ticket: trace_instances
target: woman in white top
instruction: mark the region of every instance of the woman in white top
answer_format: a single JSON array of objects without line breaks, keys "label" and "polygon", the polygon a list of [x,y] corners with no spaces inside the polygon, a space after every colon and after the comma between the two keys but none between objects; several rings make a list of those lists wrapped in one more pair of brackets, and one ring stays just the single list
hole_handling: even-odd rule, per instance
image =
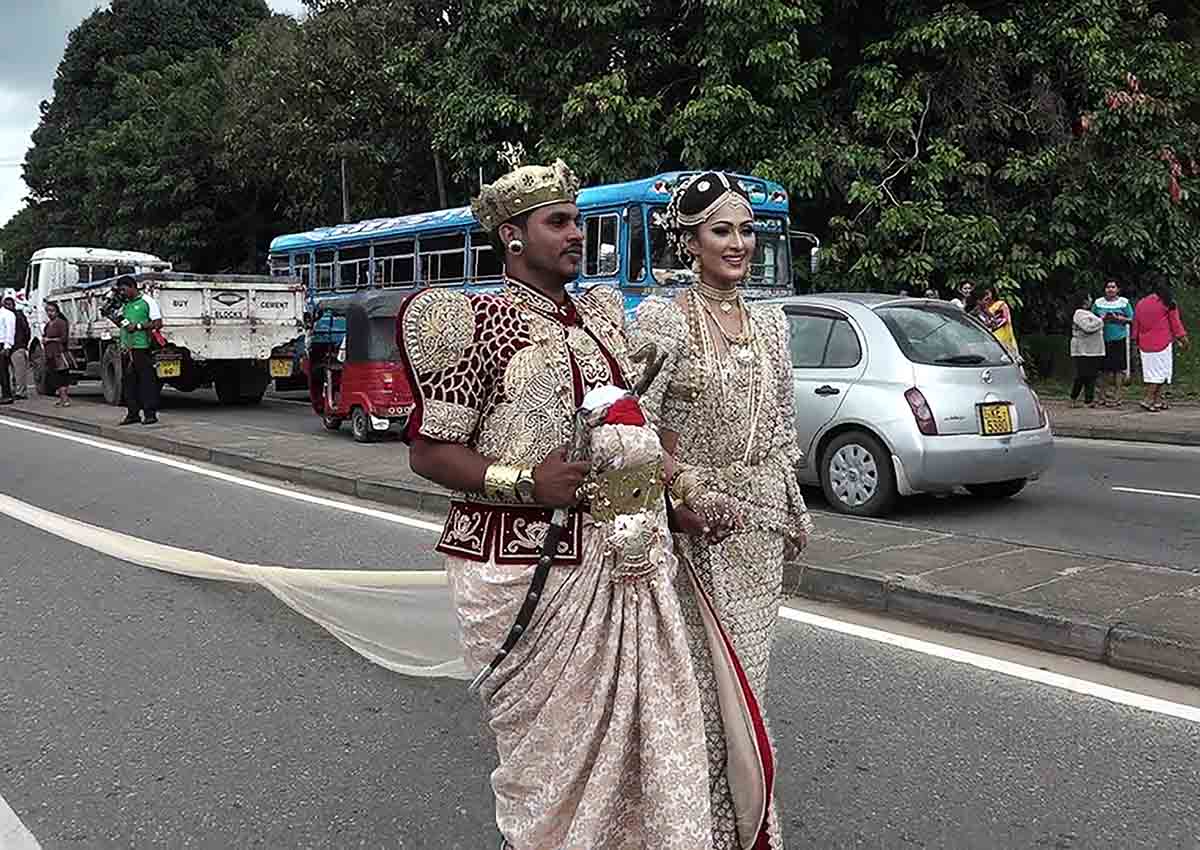
[{"label": "woman in white top", "polygon": [[1097,377],[1104,365],[1106,352],[1104,336],[1105,321],[1093,313],[1091,297],[1084,295],[1078,301],[1073,318],[1070,351],[1075,367],[1075,378],[1071,394],[1072,407],[1078,407],[1080,392],[1084,394],[1084,401],[1090,408],[1095,406],[1094,394]]}]

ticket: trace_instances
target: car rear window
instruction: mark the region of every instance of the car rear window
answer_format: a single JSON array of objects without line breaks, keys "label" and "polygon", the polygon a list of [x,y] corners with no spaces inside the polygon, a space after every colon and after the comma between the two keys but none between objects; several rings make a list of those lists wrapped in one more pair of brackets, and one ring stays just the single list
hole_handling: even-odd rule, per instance
[{"label": "car rear window", "polygon": [[1013,363],[1007,352],[986,329],[953,306],[942,307],[928,304],[899,304],[880,307],[876,311],[907,358],[914,363],[952,367],[999,366]]}]

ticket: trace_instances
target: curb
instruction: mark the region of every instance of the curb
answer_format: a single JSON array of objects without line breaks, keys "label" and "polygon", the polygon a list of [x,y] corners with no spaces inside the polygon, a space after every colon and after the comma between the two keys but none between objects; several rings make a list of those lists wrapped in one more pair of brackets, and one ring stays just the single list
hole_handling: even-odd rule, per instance
[{"label": "curb", "polygon": [[440,490],[354,477],[332,470],[292,465],[263,460],[255,456],[197,444],[151,432],[83,422],[63,417],[10,408],[0,415],[49,425],[69,431],[205,463],[290,484],[302,485],[425,513],[447,513],[450,503],[450,495]]},{"label": "curb", "polygon": [[[841,603],[1054,653],[1083,658],[1133,672],[1148,674],[1177,682],[1200,685],[1200,647],[1122,623],[1101,623],[1031,607],[1002,604],[970,594],[931,589],[902,576],[883,578],[846,569],[787,562],[783,569],[783,594]],[[300,484],[420,512],[446,513],[450,502],[449,494],[435,489],[353,477],[334,471],[287,465],[150,433],[82,422],[56,416],[10,409],[2,415],[48,424],[68,430],[294,484]]]},{"label": "curb", "polygon": [[899,576],[885,578],[827,567],[790,563],[784,565],[784,594],[840,603],[1055,653],[1078,657],[1128,671],[1142,673],[1186,684],[1200,684],[1200,647],[1163,635],[1156,635],[1119,622],[1104,623],[1027,606],[1005,605],[969,594],[921,588],[920,584]]},{"label": "curb", "polygon": [[1159,431],[1133,430],[1103,426],[1065,426],[1052,424],[1052,433],[1056,437],[1096,440],[1100,440],[1184,446],[1200,446],[1200,432],[1192,431]]}]

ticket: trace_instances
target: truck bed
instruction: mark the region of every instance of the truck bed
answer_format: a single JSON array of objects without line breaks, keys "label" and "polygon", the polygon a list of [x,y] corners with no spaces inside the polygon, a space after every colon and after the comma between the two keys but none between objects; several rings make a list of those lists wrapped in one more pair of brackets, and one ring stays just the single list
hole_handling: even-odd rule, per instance
[{"label": "truck bed", "polygon": [[[154,298],[162,312],[164,334],[171,345],[187,349],[195,360],[230,359],[266,360],[272,349],[293,340],[303,330],[304,288],[298,279],[262,275],[202,274],[171,272],[153,272],[134,276],[144,292]],[[116,338],[119,332],[115,325],[99,313],[116,281],[109,280],[56,291],[52,294],[68,320],[72,340]]]}]

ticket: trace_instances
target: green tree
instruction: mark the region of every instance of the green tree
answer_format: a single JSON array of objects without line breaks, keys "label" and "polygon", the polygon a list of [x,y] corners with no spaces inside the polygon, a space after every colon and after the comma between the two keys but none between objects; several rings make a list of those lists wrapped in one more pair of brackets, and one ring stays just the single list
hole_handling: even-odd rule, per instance
[{"label": "green tree", "polygon": [[282,219],[308,226],[342,220],[341,163],[347,161],[352,219],[438,206],[438,162],[431,148],[428,111],[439,96],[430,70],[444,41],[445,22],[434,4],[388,0],[324,0],[312,3],[312,14],[301,24],[286,19],[273,20],[239,42],[227,72],[230,97],[224,139],[224,155],[230,169],[246,178],[270,181],[283,192]]},{"label": "green tree", "polygon": [[812,114],[811,95],[827,76],[828,60],[804,52],[800,30],[821,16],[816,0],[774,0],[753,4],[730,0],[688,0],[650,4],[633,0],[573,0],[555,5],[529,0],[464,0],[454,19],[455,27],[437,74],[442,97],[433,112],[434,144],[448,155],[460,177],[470,181],[481,166],[494,177],[496,151],[503,142],[520,141],[543,158],[559,154],[571,162],[587,182],[618,180],[674,167],[703,165],[748,171],[770,161],[774,153],[800,138]]},{"label": "green tree", "polygon": [[[1180,275],[1200,254],[1200,209],[1190,190],[1200,129],[1196,122],[1197,74],[1193,46],[1179,39],[1167,16],[1144,0],[1076,0],[1014,4],[922,3],[883,8],[886,33],[861,45],[857,61],[845,70],[844,85],[828,93],[846,105],[831,110],[821,149],[814,152],[826,177],[834,239],[827,253],[833,284],[878,289],[950,287],[965,279],[992,283],[1031,306],[1026,318],[1052,317],[1056,303],[1074,288],[1097,286],[1113,273],[1129,280],[1153,269]],[[852,13],[865,18],[867,10],[856,4]]]},{"label": "green tree", "polygon": [[[214,222],[203,217],[215,209],[208,192],[213,150],[202,143],[215,136],[200,131],[201,111],[220,112],[219,93],[210,84],[220,76],[221,56],[238,34],[269,14],[264,0],[114,0],[107,8],[95,11],[71,35],[55,79],[53,99],[41,105],[41,119],[25,162],[24,175],[45,227],[42,242],[62,240],[116,244],[175,254],[185,260],[204,255],[196,236]],[[160,217],[167,213],[182,219],[177,225],[166,225]],[[174,196],[167,208],[155,193]],[[136,193],[149,191],[151,198],[134,197]],[[184,172],[166,173],[166,164]],[[225,234],[213,233],[215,243]]]}]

